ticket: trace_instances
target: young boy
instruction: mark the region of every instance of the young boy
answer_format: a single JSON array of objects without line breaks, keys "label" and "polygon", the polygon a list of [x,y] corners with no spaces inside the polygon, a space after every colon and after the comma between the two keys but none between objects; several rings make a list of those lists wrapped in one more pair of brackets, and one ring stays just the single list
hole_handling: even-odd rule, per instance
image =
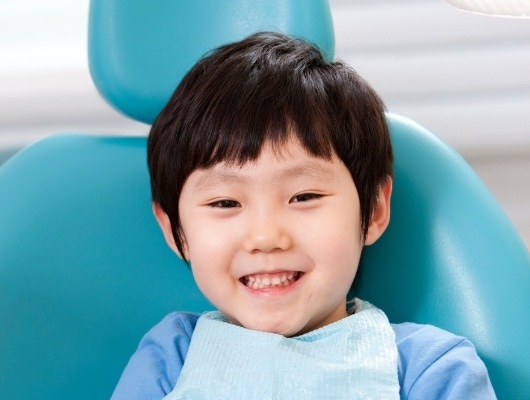
[{"label": "young boy", "polygon": [[202,314],[171,313],[145,336],[122,376],[112,398],[117,399],[487,399],[495,398],[485,367],[468,341],[433,327],[410,324],[390,324],[381,310],[359,300],[348,310],[345,299],[356,275],[363,246],[373,244],[389,225],[392,184],[392,150],[382,101],[367,83],[343,63],[325,61],[317,48],[303,41],[272,33],[258,33],[240,42],[221,47],[197,63],[181,83],[149,132],[148,151],[154,214],[170,247],[189,263],[199,289],[220,311]]}]

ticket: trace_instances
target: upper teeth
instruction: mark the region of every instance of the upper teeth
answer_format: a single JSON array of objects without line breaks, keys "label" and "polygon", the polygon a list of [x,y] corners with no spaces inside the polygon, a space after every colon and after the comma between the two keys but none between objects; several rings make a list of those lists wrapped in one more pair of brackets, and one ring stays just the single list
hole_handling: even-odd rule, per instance
[{"label": "upper teeth", "polygon": [[282,272],[284,273],[266,274],[262,274],[248,275],[243,278],[243,283],[247,286],[254,289],[260,289],[272,287],[285,287],[291,285],[297,278],[299,273],[291,272]]}]

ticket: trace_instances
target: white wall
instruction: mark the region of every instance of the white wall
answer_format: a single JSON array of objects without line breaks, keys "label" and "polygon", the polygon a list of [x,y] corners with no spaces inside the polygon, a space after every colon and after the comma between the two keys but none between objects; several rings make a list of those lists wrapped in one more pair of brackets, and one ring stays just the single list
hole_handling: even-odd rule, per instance
[{"label": "white wall", "polygon": [[372,83],[385,99],[390,110],[409,116],[430,128],[465,155],[506,152],[530,152],[530,20],[488,17],[456,10],[441,0],[357,1],[331,0],[337,36],[337,56],[347,61]]}]

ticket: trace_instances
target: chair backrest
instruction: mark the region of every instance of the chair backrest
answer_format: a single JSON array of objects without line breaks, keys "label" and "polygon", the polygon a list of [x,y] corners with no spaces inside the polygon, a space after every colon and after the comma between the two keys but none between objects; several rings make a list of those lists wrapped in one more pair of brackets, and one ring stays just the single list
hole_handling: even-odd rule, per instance
[{"label": "chair backrest", "polygon": [[[142,335],[168,312],[175,310],[200,311],[212,308],[197,289],[187,268],[166,246],[151,214],[149,186],[145,158],[145,138],[79,134],[66,134],[49,137],[21,151],[0,168],[0,398],[77,399],[108,398],[120,374]],[[391,225],[380,241],[367,249],[363,257],[364,272],[360,295],[386,310],[391,320],[431,323],[471,338],[488,367],[496,391],[500,399],[530,399],[530,313],[526,304],[530,290],[530,263],[528,251],[497,204],[467,164],[436,137],[413,122],[394,115],[388,115],[397,162]],[[256,9],[255,21],[270,12],[271,1],[232,1],[240,7],[220,16],[213,12],[218,3],[229,4],[233,2],[193,1],[204,5],[207,19],[187,25],[174,1],[146,2],[104,0],[91,2],[91,31],[102,29],[89,41],[92,60],[103,49],[99,59],[91,63],[95,81],[112,104],[133,117],[148,122],[152,120],[180,78],[178,64],[188,55],[196,36],[189,32],[170,41],[167,37],[180,32],[166,15],[171,11],[189,29],[196,24],[205,29],[211,21],[211,32],[238,30],[225,19],[251,18]],[[324,1],[279,1],[290,11],[273,18],[284,18],[288,33],[300,33],[297,23],[307,28],[306,37],[329,45],[329,10]],[[161,66],[146,56],[143,67],[127,65],[141,63],[130,39],[156,60],[158,53],[170,54]],[[240,28],[241,38],[252,31],[277,26],[269,21]],[[308,4],[323,17],[319,25],[305,13]],[[197,39],[202,47],[194,57],[219,43],[203,43],[204,34]],[[220,41],[239,39],[237,32],[229,38],[219,33]],[[120,41],[130,46],[120,53]],[[149,43],[158,49],[150,54]],[[110,67],[105,73],[105,56]],[[190,5],[190,12],[200,12]]]},{"label": "chair backrest", "polygon": [[[35,398],[103,398],[109,396],[126,362],[144,332],[171,310],[203,311],[212,308],[195,286],[188,268],[167,248],[151,214],[149,186],[145,160],[145,139],[71,134],[62,134],[40,141],[20,152],[0,169],[2,223],[0,227],[1,253],[0,307],[1,323],[0,398],[9,400],[31,394]],[[396,158],[396,173],[391,225],[380,241],[366,250],[361,295],[383,308],[393,322],[410,321],[434,324],[471,338],[486,363],[499,398],[526,399],[530,393],[530,314],[525,301],[530,293],[530,263],[527,251],[503,213],[470,168],[450,149],[423,128],[401,117],[389,115]]]},{"label": "chair backrest", "polygon": [[0,398],[8,400],[29,397],[40,399],[98,399],[109,398],[120,374],[143,334],[167,313],[176,309],[200,311],[211,307],[198,291],[186,266],[167,249],[150,211],[150,193],[145,158],[145,139],[71,134],[50,137],[19,152],[0,169],[2,223],[0,227],[1,252],[0,257],[0,313],[1,317]]},{"label": "chair backrest", "polygon": [[395,157],[395,177],[389,228],[378,242],[367,248],[363,256],[364,269],[362,277],[360,297],[369,299],[386,311],[392,322],[409,321],[432,324],[468,338],[476,345],[479,354],[486,364],[498,399],[530,399],[530,308],[527,304],[530,294],[530,259],[529,252],[495,199],[465,161],[438,138],[421,126],[397,116],[389,116],[389,123],[391,128]]}]

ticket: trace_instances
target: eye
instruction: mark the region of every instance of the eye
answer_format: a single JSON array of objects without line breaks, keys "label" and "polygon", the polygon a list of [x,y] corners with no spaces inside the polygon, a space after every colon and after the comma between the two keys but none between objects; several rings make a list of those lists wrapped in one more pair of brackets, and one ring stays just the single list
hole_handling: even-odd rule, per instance
[{"label": "eye", "polygon": [[302,193],[293,197],[290,201],[292,203],[301,202],[305,202],[323,197],[323,195],[314,193]]},{"label": "eye", "polygon": [[240,203],[234,200],[224,199],[225,200],[220,200],[207,204],[213,208],[232,208],[241,207]]}]

